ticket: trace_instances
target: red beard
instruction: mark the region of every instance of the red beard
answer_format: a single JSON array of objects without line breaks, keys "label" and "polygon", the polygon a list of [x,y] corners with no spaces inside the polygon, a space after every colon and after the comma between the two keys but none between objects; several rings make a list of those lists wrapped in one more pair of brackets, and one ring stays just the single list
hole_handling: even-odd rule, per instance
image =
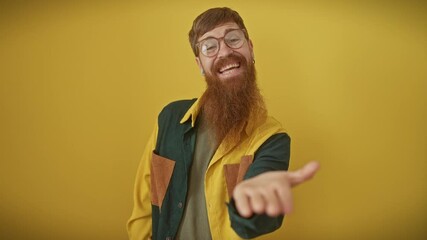
[{"label": "red beard", "polygon": [[[225,144],[227,148],[231,147],[239,143],[241,139],[241,135],[244,131],[250,117],[255,121],[265,119],[266,113],[266,108],[262,97],[256,83],[256,73],[254,63],[248,63],[243,56],[234,53],[226,58],[220,60],[212,67],[211,71],[213,75],[206,75],[207,88],[201,98],[201,105],[203,117],[210,128],[213,129],[217,143]],[[221,67],[225,66],[230,62],[240,62],[240,68],[243,68],[243,74],[222,81],[215,76]]]}]

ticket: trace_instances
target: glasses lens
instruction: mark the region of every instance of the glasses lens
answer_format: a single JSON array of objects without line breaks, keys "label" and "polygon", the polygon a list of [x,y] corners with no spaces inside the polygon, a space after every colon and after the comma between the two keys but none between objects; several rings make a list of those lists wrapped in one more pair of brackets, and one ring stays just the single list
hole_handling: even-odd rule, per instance
[{"label": "glasses lens", "polygon": [[240,48],[243,44],[244,37],[244,33],[239,29],[228,32],[224,37],[224,40],[227,45],[231,48]]},{"label": "glasses lens", "polygon": [[201,52],[206,56],[212,56],[216,54],[218,49],[218,40],[217,40],[213,38],[210,38],[203,41],[200,46]]}]

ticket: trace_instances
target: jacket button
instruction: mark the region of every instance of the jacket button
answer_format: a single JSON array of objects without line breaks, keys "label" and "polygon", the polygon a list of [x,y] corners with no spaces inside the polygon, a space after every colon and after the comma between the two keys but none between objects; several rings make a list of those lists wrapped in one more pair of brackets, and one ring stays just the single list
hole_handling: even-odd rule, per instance
[{"label": "jacket button", "polygon": [[183,207],[183,203],[181,202],[178,203],[178,208],[182,208]]}]

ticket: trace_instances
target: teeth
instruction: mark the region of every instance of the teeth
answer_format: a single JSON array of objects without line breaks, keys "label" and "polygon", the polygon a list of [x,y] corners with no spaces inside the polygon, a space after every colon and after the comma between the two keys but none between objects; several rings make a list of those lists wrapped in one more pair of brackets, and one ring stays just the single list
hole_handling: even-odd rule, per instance
[{"label": "teeth", "polygon": [[221,73],[230,69],[239,67],[239,64],[237,63],[232,63],[234,64],[230,64],[225,66],[220,69],[220,71]]}]

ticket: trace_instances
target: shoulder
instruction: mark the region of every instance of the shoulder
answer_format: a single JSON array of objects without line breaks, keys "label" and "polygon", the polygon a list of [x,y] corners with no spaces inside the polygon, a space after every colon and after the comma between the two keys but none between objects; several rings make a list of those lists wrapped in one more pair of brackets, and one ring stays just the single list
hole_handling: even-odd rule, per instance
[{"label": "shoulder", "polygon": [[283,128],[281,123],[274,118],[270,116],[268,116],[264,122],[257,127],[256,131],[256,135],[261,136],[266,136],[267,138],[272,135],[274,135],[280,133],[286,133],[285,129]]},{"label": "shoulder", "polygon": [[182,100],[175,101],[168,104],[163,108],[159,114],[159,120],[164,119],[170,119],[171,117],[178,118],[182,118],[189,109],[194,103],[197,99],[195,97],[194,99],[190,99]]},{"label": "shoulder", "polygon": [[270,116],[269,116],[261,129],[263,129],[264,133],[266,132],[269,136],[264,144],[270,142],[281,142],[286,145],[289,145],[290,141],[290,137],[285,129],[279,121],[278,121],[274,118]]},{"label": "shoulder", "polygon": [[192,99],[180,100],[172,102],[168,104],[164,107],[162,111],[178,111],[183,110],[185,111],[189,109],[197,99],[198,98],[194,98]]}]

